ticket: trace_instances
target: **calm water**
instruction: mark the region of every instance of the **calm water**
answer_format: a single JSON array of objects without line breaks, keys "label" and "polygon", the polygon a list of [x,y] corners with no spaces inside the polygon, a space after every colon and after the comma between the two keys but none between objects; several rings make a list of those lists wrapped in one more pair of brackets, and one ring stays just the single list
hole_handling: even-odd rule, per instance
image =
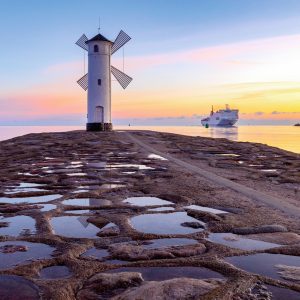
[{"label": "calm water", "polygon": [[[132,127],[124,126],[115,126],[115,129],[123,130],[124,129],[136,130],[140,129],[145,130],[150,130],[175,133],[193,136],[200,136],[218,138],[225,138],[236,141],[245,141],[263,143],[298,153],[300,153],[300,127],[290,126],[242,126],[231,128],[206,128],[199,126],[130,126]],[[0,140],[3,140],[30,133],[49,132],[55,132],[75,130],[81,130],[85,128],[82,126],[0,126]]]}]

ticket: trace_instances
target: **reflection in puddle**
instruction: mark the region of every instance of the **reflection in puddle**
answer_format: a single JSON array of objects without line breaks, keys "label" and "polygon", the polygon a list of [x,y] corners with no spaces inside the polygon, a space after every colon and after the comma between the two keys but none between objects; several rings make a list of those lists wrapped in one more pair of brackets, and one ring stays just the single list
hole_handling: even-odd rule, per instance
[{"label": "reflection in puddle", "polygon": [[5,222],[9,223],[7,227],[0,227],[0,235],[12,235],[10,236],[26,235],[35,234],[35,221],[33,218],[26,216],[17,216],[13,217],[0,219],[1,222]]},{"label": "reflection in puddle", "polygon": [[160,207],[156,208],[152,208],[148,209],[149,213],[151,211],[157,212],[158,211],[173,211],[174,209],[174,207]]},{"label": "reflection in puddle", "polygon": [[80,198],[76,199],[72,199],[64,200],[62,203],[65,205],[84,206],[108,206],[112,204],[112,203],[110,200],[100,199]]},{"label": "reflection in puddle", "polygon": [[189,209],[202,211],[207,212],[209,212],[215,214],[221,214],[228,213],[228,212],[212,208],[208,207],[201,206],[197,205],[190,205],[183,208]]},{"label": "reflection in puddle", "polygon": [[107,273],[130,272],[140,272],[145,281],[158,281],[165,280],[182,277],[199,279],[212,278],[225,278],[221,274],[213,271],[206,268],[198,267],[124,267],[112,270]]},{"label": "reflection in puddle", "polygon": [[261,169],[260,171],[268,173],[277,173],[278,170],[276,169]]},{"label": "reflection in puddle", "polygon": [[143,207],[145,206],[149,206],[168,205],[172,205],[173,203],[169,201],[165,200],[155,197],[131,197],[124,200],[122,202],[129,203],[132,205]]},{"label": "reflection in puddle", "polygon": [[208,239],[209,241],[220,244],[228,246],[228,247],[235,248],[243,250],[263,250],[278,247],[282,246],[281,245],[257,240],[249,239],[230,233],[210,233]]},{"label": "reflection in puddle", "polygon": [[149,157],[147,158],[151,159],[155,159],[162,160],[166,161],[167,159],[159,155],[154,154],[151,154],[147,156]]},{"label": "reflection in puddle", "polygon": [[40,271],[40,278],[45,279],[54,279],[63,278],[67,278],[71,276],[71,273],[68,267],[64,266],[52,266],[44,268]]},{"label": "reflection in puddle", "polygon": [[49,246],[41,243],[34,243],[22,241],[7,241],[5,242],[0,242],[0,249],[6,247],[10,245],[18,246],[22,246],[23,250],[19,251],[4,253],[0,250],[0,268],[2,269],[11,267],[21,263],[28,262],[34,259],[40,259],[51,258],[51,255],[55,248]]},{"label": "reflection in puddle", "polygon": [[40,299],[39,291],[37,286],[35,285],[30,281],[19,276],[13,275],[0,275],[0,291],[1,299],[5,299],[10,300],[8,299],[19,300],[29,299],[31,300]]},{"label": "reflection in puddle", "polygon": [[85,257],[90,257],[90,258],[102,260],[104,258],[110,255],[108,251],[109,250],[103,249],[99,249],[92,247],[94,248],[92,248],[88,250],[80,256]]},{"label": "reflection in puddle", "polygon": [[53,200],[62,197],[62,195],[58,194],[55,194],[51,195],[33,196],[27,197],[23,197],[15,198],[17,197],[12,198],[4,197],[0,197],[0,203],[21,204],[19,203],[35,203],[52,201]]},{"label": "reflection in puddle", "polygon": [[145,244],[144,243],[143,248],[148,249],[154,249],[170,247],[178,246],[191,245],[196,244],[199,242],[197,240],[185,238],[164,238],[162,239],[155,239],[150,241],[149,240],[150,244]]},{"label": "reflection in puddle", "polygon": [[183,227],[181,224],[185,222],[196,222],[204,225],[204,223],[193,218],[188,216],[186,212],[173,212],[175,213],[170,213],[144,214],[131,218],[131,223],[133,227],[138,231],[146,233],[161,234],[188,234],[198,232],[204,230],[200,228],[195,229],[188,227]]},{"label": "reflection in puddle", "polygon": [[89,218],[86,216],[62,216],[60,217],[55,217],[51,219],[51,224],[53,229],[53,233],[58,235],[67,236],[65,237],[86,238],[95,238],[97,237],[97,233],[100,232],[100,229],[86,220]]},{"label": "reflection in puddle", "polygon": [[278,254],[273,254],[262,253],[258,254],[244,256],[238,256],[228,257],[224,260],[246,271],[266,276],[276,279],[285,280],[279,276],[278,269],[274,266],[279,265],[283,265],[300,267],[300,257]]}]

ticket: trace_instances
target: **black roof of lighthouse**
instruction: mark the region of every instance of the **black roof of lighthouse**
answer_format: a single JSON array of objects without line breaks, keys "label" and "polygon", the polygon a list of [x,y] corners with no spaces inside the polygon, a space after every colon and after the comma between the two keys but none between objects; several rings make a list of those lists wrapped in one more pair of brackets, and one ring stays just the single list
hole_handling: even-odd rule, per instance
[{"label": "black roof of lighthouse", "polygon": [[85,42],[86,44],[92,41],[102,41],[109,42],[113,43],[105,37],[99,33],[100,34],[98,34],[92,38],[88,40]]}]

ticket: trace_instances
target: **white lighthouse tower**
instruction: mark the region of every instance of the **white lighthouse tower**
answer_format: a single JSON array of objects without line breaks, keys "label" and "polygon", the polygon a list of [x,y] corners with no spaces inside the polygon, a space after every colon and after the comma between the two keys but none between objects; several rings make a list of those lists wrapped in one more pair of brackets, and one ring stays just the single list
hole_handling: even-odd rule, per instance
[{"label": "white lighthouse tower", "polygon": [[85,90],[88,90],[87,95],[87,123],[86,127],[87,131],[108,131],[112,130],[111,109],[111,72],[123,88],[125,89],[131,81],[133,79],[111,65],[111,55],[127,43],[131,39],[122,29],[113,43],[100,33],[89,40],[84,34],[76,43],[79,46],[88,52],[88,73],[77,81],[80,86]]}]

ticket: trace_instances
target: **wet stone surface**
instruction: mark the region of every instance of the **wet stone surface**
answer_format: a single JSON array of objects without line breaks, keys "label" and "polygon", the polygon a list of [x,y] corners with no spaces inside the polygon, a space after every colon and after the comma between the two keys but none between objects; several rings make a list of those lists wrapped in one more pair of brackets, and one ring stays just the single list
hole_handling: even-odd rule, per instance
[{"label": "wet stone surface", "polygon": [[[274,299],[297,299],[299,287],[298,274],[300,221],[241,194],[206,179],[162,157],[166,154],[257,190],[280,197],[291,204],[297,203],[300,189],[299,180],[299,158],[289,152],[259,144],[231,142],[225,139],[213,139],[147,131],[133,131],[129,134],[152,147],[157,151],[144,150],[124,132],[92,132],[78,131],[59,133],[32,134],[0,142],[0,268],[3,273],[0,277],[0,299],[5,299],[6,290],[16,299],[36,299],[41,292],[43,299],[141,299],[201,299],[204,294],[207,299],[260,300],[260,295],[273,293]],[[260,287],[256,285],[257,278],[254,273],[262,274]],[[289,259],[284,254],[267,254],[269,252],[290,254]],[[163,155],[152,155],[159,150]],[[228,264],[229,259],[238,269]],[[273,286],[265,286],[272,281]],[[260,170],[278,170],[266,172]],[[39,292],[33,282],[39,286]]]},{"label": "wet stone surface", "polygon": [[110,255],[108,251],[109,250],[103,249],[98,249],[93,247],[93,248],[90,249],[86,251],[86,252],[81,255],[82,257],[86,257],[90,258],[97,259],[101,260]]},{"label": "wet stone surface", "polygon": [[146,249],[154,249],[161,248],[178,246],[193,245],[198,243],[198,241],[193,239],[181,238],[164,238],[162,239],[158,239],[147,241],[147,244],[145,244],[142,246]]}]

